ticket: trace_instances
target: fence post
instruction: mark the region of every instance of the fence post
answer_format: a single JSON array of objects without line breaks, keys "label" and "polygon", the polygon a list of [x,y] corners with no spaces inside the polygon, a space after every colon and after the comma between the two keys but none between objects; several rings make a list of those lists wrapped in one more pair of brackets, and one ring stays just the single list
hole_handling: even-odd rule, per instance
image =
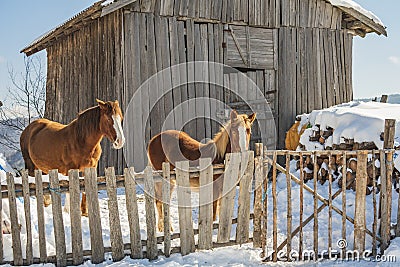
[{"label": "fence post", "polygon": [[163,204],[164,222],[164,254],[166,257],[170,257],[171,243],[170,219],[170,196],[171,192],[170,183],[171,183],[170,176],[170,163],[165,161],[162,165],[163,174],[162,187],[162,200]]},{"label": "fence post", "polygon": [[14,177],[11,173],[7,173],[6,176],[8,188],[8,195],[9,203],[10,217],[11,227],[12,239],[13,261],[13,265],[23,265],[22,250],[21,246],[20,231],[18,220],[15,191]]},{"label": "fence post", "polygon": [[222,195],[220,199],[219,226],[217,238],[217,243],[225,243],[229,242],[232,224],[233,208],[234,204],[234,200],[236,192],[236,185],[238,181],[239,175],[239,170],[241,158],[241,153],[230,153],[226,155],[225,166],[225,171],[223,177],[223,182]]},{"label": "fence post", "polygon": [[32,237],[32,231],[30,203],[29,181],[28,172],[27,170],[23,170],[22,173],[22,180],[23,194],[24,202],[26,233],[26,264],[30,266],[33,262],[33,258]]},{"label": "fence post", "polygon": [[121,261],[124,257],[124,246],[122,237],[121,226],[119,215],[118,202],[117,198],[116,185],[116,180],[114,167],[110,167],[105,170],[107,189],[107,194],[109,199],[108,202],[109,213],[110,233],[111,244],[112,254],[113,261]]},{"label": "fence post", "polygon": [[198,249],[212,249],[212,245],[213,211],[213,194],[209,194],[213,191],[213,173],[212,158],[200,158],[200,176],[199,180],[200,184],[199,197],[199,234]]},{"label": "fence post", "polygon": [[62,213],[61,198],[61,194],[59,190],[59,185],[58,170],[50,170],[49,175],[50,185],[50,189],[52,204],[53,220],[55,239],[56,244],[57,266],[66,266],[67,262],[66,254],[65,233]]},{"label": "fence post", "polygon": [[145,179],[144,183],[145,193],[145,203],[146,215],[147,237],[147,243],[146,247],[147,257],[150,261],[151,260],[157,259],[158,255],[157,245],[156,232],[156,221],[155,214],[154,199],[155,195],[153,175],[151,166],[147,166],[145,170]]},{"label": "fence post", "polygon": [[[383,150],[380,155],[381,167],[381,187],[380,204],[381,220],[380,231],[382,242],[381,247],[381,253],[383,253],[389,245],[390,241],[390,227],[391,213],[392,191],[392,184],[393,162],[393,151],[389,151],[386,155]],[[394,145],[394,141],[396,120],[392,119],[385,119],[384,138],[384,149],[393,149]]]},{"label": "fence post", "polygon": [[139,259],[143,258],[141,239],[140,231],[137,230],[140,229],[139,220],[138,206],[137,201],[134,168],[130,167],[131,168],[125,168],[124,172],[125,178],[126,205],[128,215],[128,219],[130,232],[131,254],[131,258],[135,259]]},{"label": "fence post", "polygon": [[73,170],[69,170],[68,174],[69,178],[70,205],[71,232],[72,253],[73,261],[73,265],[79,265],[83,263],[83,255],[82,232],[81,216],[80,201],[80,187],[79,174],[79,170],[75,169]]},{"label": "fence post", "polygon": [[365,249],[365,243],[366,215],[366,196],[367,174],[367,163],[368,151],[357,151],[357,162],[356,185],[356,198],[355,205],[354,228],[354,250],[357,250],[362,253]]},{"label": "fence post", "polygon": [[91,260],[93,264],[100,263],[104,261],[104,245],[102,237],[102,231],[98,193],[97,175],[96,168],[85,168],[85,172],[84,176],[86,197],[87,201],[89,222],[90,235],[91,245]]},{"label": "fence post", "polygon": [[262,185],[264,176],[263,169],[263,143],[256,143],[255,146],[255,174],[254,172],[255,178],[254,206],[253,233],[253,247],[260,247],[262,242],[261,237],[261,231],[262,225],[261,227],[262,207]]},{"label": "fence post", "polygon": [[43,190],[42,175],[42,171],[40,170],[35,170],[35,177],[36,191],[37,207],[38,225],[39,241],[40,263],[46,263],[47,261],[47,257],[46,238],[45,231],[44,210],[44,203]]},{"label": "fence post", "polygon": [[176,162],[176,175],[177,191],[178,203],[179,223],[180,231],[181,253],[182,255],[186,255],[195,250],[194,236],[192,216],[191,203],[191,195],[189,179],[189,161],[184,161],[182,162]]},{"label": "fence post", "polygon": [[[238,213],[236,233],[236,242],[240,244],[248,242],[249,236],[250,207],[250,193],[252,189],[252,181],[254,173],[254,154],[253,150],[248,152],[242,152],[247,154],[246,159],[247,159],[247,165],[245,166],[245,170],[243,174],[241,173],[239,194],[238,203]],[[261,209],[262,205],[260,196],[258,206],[259,204],[259,209],[257,213],[254,214],[255,218],[257,217],[260,219],[259,224],[259,234],[258,247],[260,247],[261,221]],[[262,190],[262,180],[256,185]],[[241,165],[244,165],[245,162],[242,161]],[[262,169],[262,163],[261,165],[261,171]]]}]

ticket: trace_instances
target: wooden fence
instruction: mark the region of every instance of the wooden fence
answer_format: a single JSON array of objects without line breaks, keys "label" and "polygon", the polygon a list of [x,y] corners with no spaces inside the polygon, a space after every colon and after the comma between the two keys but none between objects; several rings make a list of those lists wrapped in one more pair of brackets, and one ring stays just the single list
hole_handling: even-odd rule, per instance
[{"label": "wooden fence", "polygon": [[[200,159],[200,168],[189,168],[189,162],[178,162],[175,170],[170,170],[169,164],[164,164],[162,171],[154,171],[148,166],[143,173],[135,173],[133,168],[126,168],[124,175],[115,175],[114,167],[106,168],[105,177],[97,177],[96,168],[86,168],[84,178],[80,178],[77,170],[69,170],[68,180],[60,180],[56,169],[49,172],[49,182],[43,182],[41,171],[35,171],[35,183],[28,183],[27,171],[22,173],[22,184],[15,184],[12,174],[7,174],[7,186],[2,185],[2,198],[9,199],[13,257],[12,261],[3,261],[3,233],[0,233],[0,258],[2,262],[17,265],[51,262],[60,266],[82,264],[85,259],[91,259],[92,263],[99,263],[105,261],[105,253],[111,252],[113,261],[118,261],[127,255],[134,259],[146,258],[153,260],[159,255],[169,256],[172,252],[185,255],[198,249],[207,249],[251,242],[260,243],[261,231],[260,225],[256,225],[253,230],[249,228],[251,219],[261,217],[260,205],[256,205],[255,216],[250,213],[251,193],[254,169],[254,152],[228,154],[224,165],[211,165],[211,159]],[[191,201],[191,192],[188,179],[197,177],[202,187],[212,183],[214,175],[224,174],[222,198],[218,223],[213,222],[212,189],[199,191],[198,229],[193,228],[192,208]],[[43,204],[43,195],[51,195],[52,203],[52,217],[55,241],[55,255],[49,255],[46,249],[46,229]],[[99,190],[107,190],[111,247],[104,247],[98,194]],[[163,205],[165,218],[163,236],[156,232],[156,214],[154,202],[154,185],[161,181],[163,192]],[[170,205],[170,182],[173,178],[176,182],[179,219],[179,233],[171,233],[169,221]],[[79,194],[86,191],[91,250],[84,250],[82,239],[82,223]],[[126,208],[129,225],[129,242],[123,243],[119,206],[117,199],[117,188],[125,188]],[[144,184],[144,193],[146,224],[147,238],[142,241],[139,222],[138,201],[136,190],[136,184]],[[30,201],[33,195],[37,200],[37,222],[39,255],[33,255],[32,243],[32,217]],[[26,227],[26,243],[21,243],[21,233],[18,219],[20,215],[16,204],[18,198],[23,198]],[[70,214],[63,213],[61,195],[70,192]],[[70,228],[71,236],[66,238],[64,221],[70,215]],[[171,241],[180,239],[179,246],[171,247]],[[70,239],[72,251],[67,251],[66,241]],[[238,205],[234,206],[235,196],[238,197]],[[237,218],[233,218],[234,211],[237,207]],[[256,175],[256,181],[261,181],[262,177]],[[262,195],[256,195],[256,199],[260,200]],[[236,223],[236,228],[231,226]]]},{"label": "wooden fence", "polygon": [[[395,228],[396,237],[400,235],[400,206],[397,200],[397,192],[392,188],[393,160],[393,150],[359,151],[326,151],[310,152],[280,151],[262,151],[262,146],[258,145],[255,162],[264,161],[263,169],[256,168],[256,172],[265,172],[259,176],[269,176],[264,181],[262,189],[264,197],[262,212],[262,237],[261,246],[263,250],[264,261],[316,259],[334,257],[345,258],[349,256],[346,251],[357,251],[361,256],[364,251],[367,255],[375,256],[379,253],[383,253],[390,243],[391,235],[392,193],[398,207],[397,211],[397,224]],[[280,216],[282,207],[278,202],[278,188],[279,178],[286,181],[286,188],[285,205],[286,217]],[[325,159],[328,172],[327,185],[322,186],[317,162]],[[347,165],[350,159],[357,162],[357,168],[354,180],[347,178],[350,171]],[[369,189],[367,183],[368,177],[367,170],[379,174],[380,186],[377,178],[369,181]],[[340,216],[341,224],[337,224],[333,224],[333,215]],[[321,214],[328,209],[327,219],[321,219]],[[292,160],[297,161],[297,168],[290,167]],[[366,203],[372,204],[373,210],[367,210]],[[368,161],[374,161],[369,170],[367,166]],[[281,229],[282,221],[286,222],[285,229]],[[305,209],[312,207],[311,212],[305,213]],[[310,158],[311,162],[305,163],[306,156]],[[356,193],[352,193],[348,188],[353,187]],[[305,202],[306,194],[312,194],[307,198],[309,202]],[[303,235],[307,226],[307,237]],[[325,189],[324,196],[319,189]],[[342,167],[334,170],[334,165]],[[308,173],[310,180],[306,183]],[[381,163],[376,165],[376,160]],[[292,223],[295,218],[297,223]],[[282,166],[279,162],[285,162]],[[372,244],[366,241],[372,240]]]},{"label": "wooden fence", "polygon": [[[80,178],[77,170],[70,170],[68,180],[60,180],[56,170],[49,172],[49,182],[43,182],[41,171],[35,171],[35,183],[29,183],[27,173],[22,172],[22,184],[16,184],[12,175],[7,173],[7,186],[2,185],[2,198],[8,198],[10,213],[13,261],[3,260],[3,234],[0,230],[0,258],[2,262],[17,265],[51,262],[61,266],[82,264],[85,259],[91,259],[93,264],[105,261],[105,253],[111,253],[113,261],[118,261],[127,255],[136,259],[144,258],[155,259],[160,255],[168,256],[172,253],[188,254],[198,249],[207,249],[251,242],[255,248],[262,248],[262,257],[266,261],[291,260],[291,251],[296,250],[299,254],[299,259],[326,257],[327,252],[345,256],[346,249],[364,252],[371,246],[372,255],[382,253],[390,243],[392,191],[393,150],[365,151],[323,151],[315,152],[267,151],[262,144],[257,144],[255,152],[227,154],[225,165],[211,165],[211,159],[200,159],[200,168],[189,168],[189,162],[178,162],[175,170],[170,170],[169,164],[163,164],[163,171],[154,171],[148,166],[143,173],[135,173],[133,168],[126,168],[124,175],[115,175],[113,167],[107,168],[104,177],[97,177],[96,169],[86,169],[84,178]],[[199,203],[196,207],[191,204],[192,193],[189,184],[190,178],[199,178],[199,185],[204,188],[213,181],[214,176],[224,174],[219,223],[213,222],[211,190],[199,190]],[[346,159],[357,158],[355,194],[347,189],[347,160],[342,160],[342,169],[335,172],[342,172],[341,189],[337,186],[332,168],[337,157]],[[43,203],[43,195],[52,195],[52,218],[55,241],[55,256],[46,251],[46,226]],[[80,209],[80,194],[83,190],[87,195],[91,249],[85,251],[82,240],[82,221]],[[98,191],[107,191],[111,247],[104,244]],[[157,233],[154,199],[154,183],[162,182],[164,219],[164,233]],[[179,232],[170,232],[170,219],[171,201],[169,192],[171,179],[176,181],[179,222]],[[374,178],[371,195],[366,195],[368,158],[380,161],[380,187]],[[117,188],[124,188],[129,233],[129,242],[124,242],[122,233],[128,230],[121,228],[121,207],[117,200]],[[136,184],[144,184],[145,217],[146,239],[142,240]],[[328,184],[323,186],[318,183],[318,171],[315,164],[321,157],[328,162]],[[334,237],[349,241],[354,230],[354,247],[344,247],[338,252],[334,246]],[[33,254],[32,219],[37,221],[39,252],[37,256]],[[62,212],[61,193],[70,192],[70,215]],[[17,219],[25,217],[26,229],[26,242],[21,242],[20,226]],[[32,217],[30,200],[32,196],[37,198],[37,218]],[[311,181],[306,182],[304,171],[310,164],[314,165]],[[194,228],[192,213],[193,208],[198,208],[198,229]],[[366,200],[373,203],[373,219],[367,215]],[[66,234],[64,223],[66,217],[70,216],[70,239]],[[17,208],[17,198],[23,198],[24,215]],[[341,225],[333,224],[334,214],[341,217]],[[292,160],[298,160],[297,171],[290,167]],[[313,253],[304,257],[303,252],[310,250],[310,237],[312,241],[311,249]],[[400,236],[400,224],[395,225],[396,236]],[[322,222],[321,215],[326,209],[329,213]],[[305,156],[311,157],[312,162],[305,163]],[[366,242],[366,236],[371,236],[372,244]],[[67,242],[70,242],[71,251],[67,251]],[[353,201],[354,207],[347,205],[348,201]],[[400,221],[400,212],[397,210],[397,221]],[[328,189],[325,195],[318,190]],[[336,202],[339,198],[342,202],[339,207]],[[340,229],[340,236],[333,234]],[[320,239],[326,235],[328,240]],[[251,201],[254,205],[251,213]],[[307,228],[312,221],[312,227]]]}]

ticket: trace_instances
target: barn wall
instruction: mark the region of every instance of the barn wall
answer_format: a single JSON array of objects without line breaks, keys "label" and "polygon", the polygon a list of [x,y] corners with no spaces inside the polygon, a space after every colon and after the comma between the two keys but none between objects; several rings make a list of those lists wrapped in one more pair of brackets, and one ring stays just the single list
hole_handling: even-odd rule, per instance
[{"label": "barn wall", "polygon": [[278,92],[279,114],[279,136],[283,137],[278,141],[282,148],[285,134],[285,133],[294,122],[296,115],[311,112],[312,110],[324,108],[353,100],[352,85],[352,35],[342,30],[316,29],[310,29],[283,27],[279,29],[279,88]]},{"label": "barn wall", "polygon": [[340,29],[342,20],[341,11],[333,6],[325,0],[222,0],[218,1],[212,0],[140,0],[132,5],[132,10],[139,12],[149,12],[163,16],[176,16],[182,19],[189,18],[193,18],[200,21],[211,20],[220,21],[224,23],[236,23],[273,28],[283,26],[312,27],[336,29]]},{"label": "barn wall", "polygon": [[[124,90],[123,80],[122,53],[121,43],[122,39],[122,12],[115,12],[102,18],[96,20],[89,25],[69,35],[64,39],[47,48],[48,64],[46,96],[46,108],[45,117],[66,124],[77,117],[78,112],[96,105],[96,98],[104,100],[119,100],[124,110],[122,98]],[[117,151],[111,148],[111,144],[107,139],[102,142],[103,154],[99,163],[99,169],[102,174],[105,166],[116,166],[118,173],[122,173],[123,161],[122,150]]]}]

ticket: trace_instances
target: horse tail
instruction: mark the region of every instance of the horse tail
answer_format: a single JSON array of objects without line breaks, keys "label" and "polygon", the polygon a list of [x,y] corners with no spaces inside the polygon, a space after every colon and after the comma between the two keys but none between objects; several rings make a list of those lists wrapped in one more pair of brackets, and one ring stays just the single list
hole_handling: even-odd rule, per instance
[{"label": "horse tail", "polygon": [[163,149],[161,142],[161,134],[158,134],[152,138],[149,143],[148,148],[148,159],[154,169],[158,170],[162,170],[162,164],[163,162],[167,162],[167,158]]},{"label": "horse tail", "polygon": [[34,127],[36,123],[34,121],[23,130],[20,137],[20,145],[21,151],[25,164],[25,169],[27,169],[30,176],[34,176],[34,171],[36,167],[32,160],[29,152],[30,140],[34,134],[35,134],[39,131],[44,128],[43,124],[42,127],[36,128]]}]

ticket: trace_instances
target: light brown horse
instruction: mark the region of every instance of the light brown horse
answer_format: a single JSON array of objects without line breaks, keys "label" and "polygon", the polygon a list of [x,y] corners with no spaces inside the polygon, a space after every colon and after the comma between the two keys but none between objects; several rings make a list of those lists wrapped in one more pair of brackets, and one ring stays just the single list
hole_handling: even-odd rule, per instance
[{"label": "light brown horse", "polygon": [[[100,100],[96,100],[98,105],[90,108],[80,113],[77,118],[67,125],[45,119],[38,119],[29,124],[22,133],[20,139],[20,144],[22,153],[25,163],[25,168],[29,170],[29,175],[34,176],[34,170],[39,169],[46,173],[53,169],[58,169],[59,173],[64,175],[68,175],[68,170],[73,169],[78,169],[83,172],[86,167],[97,167],[98,161],[101,155],[102,151],[100,143],[105,135],[112,142],[115,149],[119,149],[123,147],[125,140],[121,124],[123,117],[118,101],[113,101],[104,102]],[[86,198],[83,193],[81,206],[83,215],[87,215]]]},{"label": "light brown horse", "polygon": [[[255,113],[249,116],[243,114],[239,115],[233,110],[230,115],[230,121],[221,128],[220,132],[216,134],[212,140],[204,144],[192,138],[184,132],[173,130],[165,131],[153,137],[150,141],[148,148],[148,157],[154,169],[161,170],[163,162],[169,162],[172,169],[177,161],[189,160],[191,166],[199,166],[199,158],[213,158],[213,164],[223,163],[225,158],[226,153],[231,153],[244,151],[248,150],[250,139],[252,125],[256,117]],[[163,215],[161,199],[162,199],[162,184],[158,182],[155,186],[156,205],[158,213],[158,227],[159,231],[163,231]],[[218,210],[218,201],[222,193],[223,179],[217,179],[220,177],[214,177],[213,190],[214,201],[213,204],[213,217],[215,221]],[[190,178],[190,184],[192,189],[198,189],[199,185],[199,178]],[[171,193],[175,183],[171,182]]]}]

